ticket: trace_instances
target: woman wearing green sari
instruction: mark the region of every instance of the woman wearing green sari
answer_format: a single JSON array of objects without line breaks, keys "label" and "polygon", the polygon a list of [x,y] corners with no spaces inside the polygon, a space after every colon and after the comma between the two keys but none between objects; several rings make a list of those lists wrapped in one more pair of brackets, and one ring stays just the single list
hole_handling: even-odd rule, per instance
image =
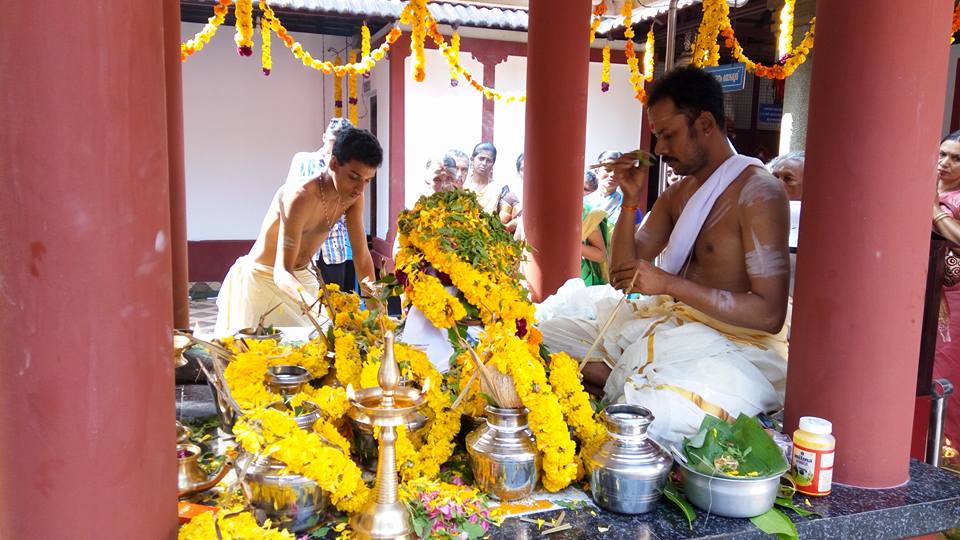
[{"label": "woman wearing green sari", "polygon": [[607,258],[607,248],[606,241],[608,234],[607,213],[601,209],[592,209],[588,206],[584,205],[582,217],[581,236],[581,277],[587,286],[607,284],[609,282]]}]

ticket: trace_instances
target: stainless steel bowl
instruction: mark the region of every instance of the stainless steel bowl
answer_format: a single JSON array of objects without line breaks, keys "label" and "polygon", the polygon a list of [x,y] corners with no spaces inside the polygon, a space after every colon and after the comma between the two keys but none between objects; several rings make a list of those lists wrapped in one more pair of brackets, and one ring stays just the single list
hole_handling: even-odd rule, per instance
[{"label": "stainless steel bowl", "polygon": [[693,470],[678,459],[684,492],[688,500],[699,509],[721,516],[736,518],[749,518],[763,514],[773,507],[779,488],[781,475],[759,478],[737,478],[709,476]]},{"label": "stainless steel bowl", "polygon": [[271,392],[279,394],[285,398],[289,398],[301,391],[303,387],[312,377],[308,370],[300,366],[292,365],[277,365],[268,367],[265,379],[265,383],[267,387]]}]

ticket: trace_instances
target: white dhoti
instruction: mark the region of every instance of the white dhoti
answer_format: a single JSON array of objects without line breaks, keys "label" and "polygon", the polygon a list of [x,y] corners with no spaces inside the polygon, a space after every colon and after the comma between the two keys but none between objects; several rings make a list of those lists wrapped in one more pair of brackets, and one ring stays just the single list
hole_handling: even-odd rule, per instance
[{"label": "white dhoti", "polygon": [[[284,326],[310,326],[311,322],[295,299],[284,293],[278,288],[273,279],[273,267],[256,263],[249,254],[237,259],[224,279],[217,299],[218,313],[214,336],[219,337],[231,336],[241,329],[256,327],[262,315],[278,304],[282,304],[267,315],[263,325]],[[319,284],[315,275],[306,268],[294,270],[293,274],[304,287],[305,291],[303,295],[306,301],[312,302],[318,298]]]},{"label": "white dhoti", "polygon": [[[608,400],[640,405],[651,410],[655,418],[649,429],[650,436],[665,445],[676,444],[697,432],[705,413],[725,419],[734,418],[741,413],[749,415],[778,410],[783,406],[786,372],[786,329],[776,336],[720,322],[684,304],[660,296],[627,302],[597,349],[614,367],[604,389]],[[597,320],[554,318],[540,324],[547,347],[583,357],[614,304],[612,297],[606,297],[597,304]]]}]

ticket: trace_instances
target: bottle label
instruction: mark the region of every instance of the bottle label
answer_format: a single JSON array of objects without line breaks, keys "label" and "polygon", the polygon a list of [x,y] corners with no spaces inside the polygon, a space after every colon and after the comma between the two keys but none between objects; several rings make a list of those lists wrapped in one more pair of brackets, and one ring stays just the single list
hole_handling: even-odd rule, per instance
[{"label": "bottle label", "polygon": [[810,495],[826,495],[831,491],[834,454],[834,450],[819,450],[808,448],[795,444],[793,455],[793,474],[798,492]]}]

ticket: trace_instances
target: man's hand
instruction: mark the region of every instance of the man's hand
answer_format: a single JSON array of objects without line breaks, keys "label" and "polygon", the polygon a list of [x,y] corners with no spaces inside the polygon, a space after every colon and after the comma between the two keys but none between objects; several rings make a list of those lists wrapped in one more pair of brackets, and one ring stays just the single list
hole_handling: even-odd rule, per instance
[{"label": "man's hand", "polygon": [[648,182],[648,171],[649,167],[644,165],[637,165],[638,161],[629,156],[625,156],[604,164],[604,168],[613,171],[613,178],[618,184],[624,195],[624,202],[627,204],[637,204],[643,195],[643,191]]},{"label": "man's hand", "polygon": [[611,280],[614,287],[628,293],[636,292],[648,295],[668,294],[669,283],[675,276],[660,269],[646,260],[641,259],[627,262],[612,269]]}]

